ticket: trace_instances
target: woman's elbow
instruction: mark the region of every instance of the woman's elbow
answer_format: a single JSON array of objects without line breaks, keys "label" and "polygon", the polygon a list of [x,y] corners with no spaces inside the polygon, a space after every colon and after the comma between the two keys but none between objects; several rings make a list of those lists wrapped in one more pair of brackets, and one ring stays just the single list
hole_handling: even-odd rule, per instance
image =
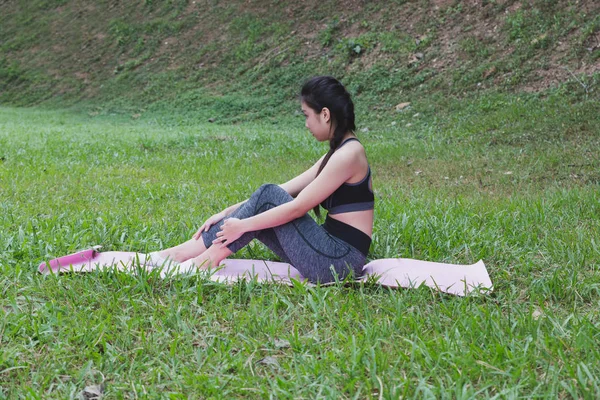
[{"label": "woman's elbow", "polygon": [[298,195],[297,194],[293,189],[293,188],[286,183],[278,185],[278,186],[294,198]]},{"label": "woman's elbow", "polygon": [[293,204],[297,202],[295,201],[292,202],[293,208],[290,211],[290,216],[293,217],[292,220],[297,219],[302,217],[309,212],[311,208],[306,208],[308,207],[300,203],[296,204]]}]

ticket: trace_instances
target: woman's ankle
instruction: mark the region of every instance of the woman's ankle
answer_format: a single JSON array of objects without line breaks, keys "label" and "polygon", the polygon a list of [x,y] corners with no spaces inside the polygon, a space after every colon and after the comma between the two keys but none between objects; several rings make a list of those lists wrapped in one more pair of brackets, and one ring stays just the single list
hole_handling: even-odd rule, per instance
[{"label": "woman's ankle", "polygon": [[185,256],[178,252],[174,251],[171,249],[164,249],[166,250],[162,250],[151,253],[159,256],[161,259],[174,261],[178,263],[186,262],[189,258]]}]

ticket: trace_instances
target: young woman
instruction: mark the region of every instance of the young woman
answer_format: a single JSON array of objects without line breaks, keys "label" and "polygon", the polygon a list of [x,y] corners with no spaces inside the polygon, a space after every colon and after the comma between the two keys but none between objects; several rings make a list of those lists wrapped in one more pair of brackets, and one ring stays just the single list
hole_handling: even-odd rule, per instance
[{"label": "young woman", "polygon": [[[201,226],[192,239],[178,246],[150,254],[152,265],[162,265],[169,261],[175,261],[182,270],[205,266],[214,266],[246,245],[255,238],[262,242],[284,261],[294,266],[301,274],[312,282],[325,283],[344,278],[350,274],[360,277],[371,242],[374,202],[370,169],[364,149],[354,134],[355,126],[354,106],[349,94],[340,82],[330,76],[313,77],[303,85],[301,92],[301,106],[306,119],[306,126],[317,141],[329,141],[330,150],[308,170],[282,185],[264,184],[247,200],[232,206],[212,216]],[[306,213],[313,208],[318,213],[319,204],[329,212],[323,225],[319,225]]]}]

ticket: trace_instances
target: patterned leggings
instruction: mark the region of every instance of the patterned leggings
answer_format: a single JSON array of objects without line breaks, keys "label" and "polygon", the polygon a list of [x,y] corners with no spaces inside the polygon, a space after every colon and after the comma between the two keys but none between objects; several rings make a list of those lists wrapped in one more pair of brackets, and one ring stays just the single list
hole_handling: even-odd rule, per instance
[{"label": "patterned leggings", "polygon": [[[311,217],[307,214],[301,217],[282,225],[258,231],[247,232],[227,247],[234,253],[256,238],[263,243],[285,262],[294,266],[305,278],[314,283],[326,283],[334,281],[336,276],[340,281],[350,274],[360,278],[362,274],[362,268],[366,262],[366,257],[358,250],[344,241],[330,234]],[[224,221],[231,217],[242,219],[248,218],[293,200],[287,192],[277,185],[271,184],[265,184],[252,194],[248,201],[243,204],[229,216],[215,224],[206,232],[201,233],[204,243],[207,248],[211,246]]]}]

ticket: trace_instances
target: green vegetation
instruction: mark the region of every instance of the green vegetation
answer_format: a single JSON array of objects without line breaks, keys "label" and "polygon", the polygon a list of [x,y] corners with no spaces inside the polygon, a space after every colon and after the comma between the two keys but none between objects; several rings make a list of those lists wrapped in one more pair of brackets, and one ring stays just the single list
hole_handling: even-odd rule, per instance
[{"label": "green vegetation", "polygon": [[[337,2],[147,0],[138,2],[51,0],[18,0],[0,4],[0,380],[0,398],[77,398],[86,386],[103,384],[106,398],[507,398],[599,398],[600,230],[600,116],[598,106],[600,39],[600,4],[595,1],[428,1],[350,2],[340,9]],[[339,76],[354,96],[358,113],[358,134],[367,148],[374,175],[377,206],[371,258],[402,257],[465,264],[485,260],[495,291],[459,299],[424,288],[390,291],[371,284],[308,288],[242,283],[230,286],[213,283],[202,275],[164,279],[144,271],[135,276],[116,272],[42,277],[35,270],[40,261],[99,244],[106,250],[150,251],[186,241],[208,215],[244,198],[264,182],[283,182],[311,165],[327,149],[304,131],[296,96],[302,80],[319,72]],[[277,259],[257,242],[234,257]]]},{"label": "green vegetation", "polygon": [[[0,108],[0,342],[0,398],[64,398],[76,396],[87,386],[105,381],[106,398],[154,397],[359,397],[477,398],[488,397],[597,397],[599,380],[598,323],[600,250],[598,240],[600,204],[598,200],[600,123],[595,103],[569,103],[562,92],[543,98],[533,95],[485,95],[475,101],[447,103],[448,114],[438,113],[427,103],[416,103],[395,117],[396,124],[382,123],[361,134],[375,172],[377,212],[372,257],[404,257],[460,263],[485,260],[495,286],[493,294],[457,298],[426,289],[390,291],[371,285],[322,287],[283,287],[250,283],[228,286],[212,283],[201,275],[162,280],[150,272],[132,276],[120,272],[42,277],[35,272],[39,261],[100,243],[106,249],[150,251],[187,240],[207,215],[247,196],[263,182],[281,182],[302,171],[326,149],[304,131],[302,118],[280,124],[184,125],[164,112],[149,120],[120,115],[91,116],[62,111]],[[235,257],[275,259],[274,255],[256,243]]]},{"label": "green vegetation", "polygon": [[435,103],[437,96],[463,98],[489,91],[536,92],[567,86],[577,91],[580,99],[597,98],[600,46],[600,3],[590,0],[576,2],[536,0],[531,2],[489,1],[478,3],[431,1],[360,2],[339,8],[334,1],[319,2],[243,1],[211,2],[184,0],[117,3],[105,0],[93,2],[33,0],[4,3],[0,19],[0,99],[3,104],[65,106],[105,113],[151,114],[166,107],[173,113],[197,110],[199,123],[213,117],[217,123],[239,122],[293,114],[297,90],[302,81],[313,74],[332,74],[342,79],[354,91],[362,119],[368,118],[375,107],[384,118],[392,118],[394,104],[419,98]]}]

